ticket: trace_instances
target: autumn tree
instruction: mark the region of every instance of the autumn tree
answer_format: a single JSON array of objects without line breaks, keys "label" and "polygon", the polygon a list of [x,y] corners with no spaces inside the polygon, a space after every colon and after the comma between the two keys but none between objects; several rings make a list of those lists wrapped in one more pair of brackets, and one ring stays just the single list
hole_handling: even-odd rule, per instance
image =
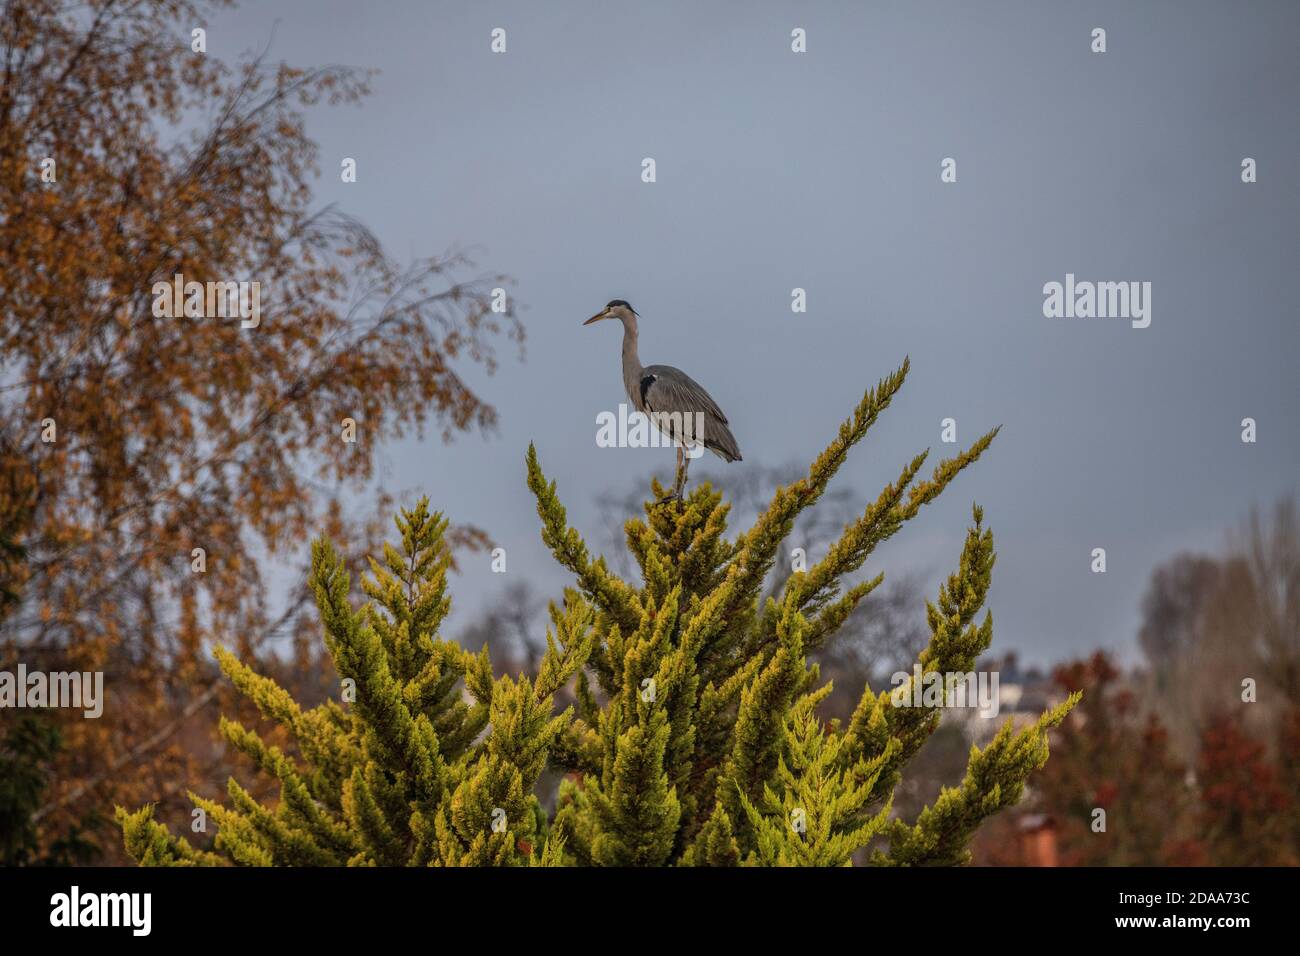
[{"label": "autumn tree", "polygon": [[[1282,785],[1286,778],[1270,756],[1267,743],[1252,736],[1246,729],[1239,715],[1225,713],[1210,722],[1202,735],[1201,751],[1197,766],[1197,776],[1202,795],[1199,822],[1214,863],[1222,866],[1300,865],[1300,849],[1294,829],[1296,793]],[[1295,717],[1289,717],[1287,727],[1289,732]]]},{"label": "autumn tree", "polygon": [[[146,864],[556,865],[625,866],[846,865],[875,839],[884,843],[871,860],[880,865],[942,865],[966,862],[968,840],[984,820],[1021,799],[1027,777],[1047,761],[1047,734],[1079,700],[1075,695],[1018,731],[1009,720],[985,748],[972,748],[964,778],[910,820],[893,816],[893,796],[907,766],[938,726],[944,701],[862,688],[850,719],[825,723],[816,713],[830,689],[807,654],[837,637],[844,621],[884,577],[852,582],[850,576],[986,450],[994,432],[921,477],[927,453],[917,454],[812,565],[789,576],[777,594],[760,599],[764,581],[800,511],[814,506],[834,475],[903,385],[907,364],[868,391],[836,437],[800,479],[778,489],[750,528],[729,539],[724,496],[706,482],[675,502],[655,480],[641,516],[627,520],[624,532],[641,574],[625,581],[589,551],[530,446],[526,469],[547,546],[576,581],[555,606],[536,678],[493,676],[487,647],[477,655],[438,635],[449,606],[441,518],[421,503],[398,518],[400,541],[371,562],[361,605],[353,603],[343,561],[324,540],[314,549],[312,582],[331,658],[355,698],[304,709],[285,690],[225,650],[221,666],[241,692],[258,705],[265,727],[287,731],[291,747],[272,746],[259,728],[223,720],[222,736],[279,785],[279,799],[259,802],[233,777],[223,803],[192,794],[217,830],[199,844],[172,834],[149,807],[117,813],[131,857]],[[917,659],[923,675],[969,673],[992,639],[991,616],[981,615],[996,554],[977,506],[956,567],[926,611],[929,640]],[[547,763],[567,771],[554,814],[545,812],[535,788]],[[554,700],[562,687],[572,687],[576,704],[557,713]]]},{"label": "autumn tree", "polygon": [[1229,533],[1226,547],[1218,554],[1180,554],[1154,569],[1143,603],[1143,620],[1139,634],[1154,695],[1153,705],[1169,729],[1181,757],[1189,764],[1198,760],[1204,728],[1240,707],[1244,683],[1249,679],[1255,700],[1249,712],[1250,733],[1262,739],[1276,738],[1293,702],[1300,698],[1300,522],[1294,497],[1283,497],[1270,509],[1252,508],[1248,517]]},{"label": "autumn tree", "polygon": [[[0,633],[6,660],[20,654],[29,666],[105,671],[114,704],[98,722],[78,721],[63,728],[70,756],[58,771],[59,791],[39,813],[53,833],[77,802],[131,799],[130,787],[184,774],[187,758],[172,736],[221,687],[204,647],[218,633],[248,658],[277,638],[302,633],[308,601],[276,606],[265,588],[265,568],[297,554],[309,529],[353,540],[341,495],[372,478],[377,443],[431,427],[443,437],[493,427],[496,413],[461,378],[466,365],[495,366],[494,342],[522,334],[508,300],[491,294],[506,283],[455,254],[400,265],[359,221],[334,208],[316,208],[310,188],[320,157],[304,126],[303,110],[317,104],[353,104],[367,92],[367,74],[332,65],[303,69],[260,56],[231,63],[209,52],[193,35],[223,3],[197,0],[8,0],[0,8],[0,517],[20,517],[0,545],[0,593],[24,594]],[[258,283],[261,320],[160,315],[155,284],[178,275],[197,283]],[[16,567],[7,545],[21,541],[27,559]]]},{"label": "autumn tree", "polygon": [[[1060,863],[1068,866],[1133,865],[1164,866],[1206,862],[1195,827],[1196,793],[1187,780],[1187,768],[1173,751],[1166,728],[1157,716],[1142,707],[1129,682],[1108,655],[1100,651],[1090,657],[1058,666],[1052,680],[1064,693],[1083,693],[1083,701],[1052,735],[1053,760],[1035,779],[1032,794],[1020,810],[1047,817],[1054,832]],[[980,836],[980,861],[1004,865],[1024,865],[1034,862],[1023,855],[1017,833],[1019,819],[1005,818]]]},{"label": "autumn tree", "polygon": [[1279,729],[1278,740],[1278,763],[1280,786],[1291,797],[1288,816],[1289,822],[1289,835],[1286,844],[1295,849],[1297,858],[1300,859],[1300,705],[1293,705],[1289,709]]},{"label": "autumn tree", "polygon": [[1297,757],[1300,752],[1300,708],[1287,709],[1276,742],[1251,730],[1243,709],[1211,715],[1198,730],[1195,761],[1185,763],[1175,751],[1165,717],[1143,702],[1141,694],[1154,683],[1147,674],[1124,675],[1106,654],[1060,665],[1053,678],[1063,691],[1084,691],[1083,703],[1052,734],[1052,760],[1035,779],[1031,795],[1015,814],[999,820],[978,835],[977,860],[992,865],[1032,865],[1038,862],[1018,838],[1019,826],[1031,818],[1047,822],[1056,843],[1059,863],[1066,866],[1293,865],[1300,861],[1300,809],[1296,801]]}]

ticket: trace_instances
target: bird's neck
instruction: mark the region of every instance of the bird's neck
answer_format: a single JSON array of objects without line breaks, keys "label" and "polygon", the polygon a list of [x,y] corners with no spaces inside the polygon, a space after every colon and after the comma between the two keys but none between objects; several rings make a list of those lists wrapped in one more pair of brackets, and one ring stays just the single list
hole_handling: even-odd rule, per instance
[{"label": "bird's neck", "polygon": [[638,339],[636,326],[628,322],[623,322],[624,328],[622,348],[622,364],[626,390],[634,405],[640,411],[640,382],[642,371],[642,366],[638,352]]}]

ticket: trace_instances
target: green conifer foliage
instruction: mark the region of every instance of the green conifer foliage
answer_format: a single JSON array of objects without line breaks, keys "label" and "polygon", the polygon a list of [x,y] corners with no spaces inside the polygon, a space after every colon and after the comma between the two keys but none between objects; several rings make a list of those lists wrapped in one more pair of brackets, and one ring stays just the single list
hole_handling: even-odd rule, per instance
[{"label": "green conifer foliage", "polygon": [[[298,746],[292,758],[236,722],[222,721],[222,735],[282,785],[276,807],[261,806],[232,779],[227,806],[193,796],[218,827],[212,850],[198,850],[152,819],[152,808],[118,813],[132,857],[144,864],[562,865],[844,865],[875,840],[872,862],[888,866],[965,863],[969,837],[985,818],[1019,800],[1028,775],[1047,760],[1047,731],[1064,719],[1076,696],[1016,733],[1009,721],[985,749],[972,748],[966,777],[911,823],[892,817],[892,796],[905,766],[940,723],[938,706],[903,707],[867,687],[846,726],[822,724],[815,707],[830,692],[806,654],[827,642],[884,575],[850,585],[844,580],[987,449],[997,429],[919,478],[927,453],[915,456],[817,563],[790,576],[780,593],[762,600],[763,584],[800,512],[814,505],[841,464],[897,393],[909,371],[906,364],[869,391],[803,479],[780,489],[752,527],[735,539],[725,538],[728,504],[706,483],[680,501],[666,501],[657,481],[644,515],[625,524],[627,544],[642,573],[639,584],[621,580],[589,552],[530,447],[526,466],[546,545],[577,580],[560,607],[552,606],[546,653],[536,679],[494,677],[486,649],[477,656],[435,636],[448,610],[445,521],[423,502],[397,519],[402,547],[388,547],[362,588],[370,601],[358,610],[349,603],[349,578],[329,544],[315,545],[312,580],[329,649],[341,678],[355,682],[355,701],[302,711],[284,690],[220,651],[221,668],[266,717],[286,727]],[[992,639],[991,616],[980,618],[994,561],[992,537],[977,506],[957,567],[927,610],[931,638],[919,661],[923,673],[969,672]],[[568,772],[550,820],[533,789],[547,762]],[[553,696],[571,682],[576,705],[555,716]]]},{"label": "green conifer foliage", "polygon": [[284,689],[218,649],[220,667],[263,716],[286,728],[297,746],[294,758],[235,721],[221,721],[221,736],[281,785],[276,807],[261,806],[232,778],[228,785],[228,806],[190,794],[217,829],[213,851],[198,850],[153,820],[151,806],[132,813],[117,809],[129,853],[142,865],[207,865],[228,862],[249,865],[508,865],[561,863],[558,844],[549,842],[545,816],[533,791],[553,745],[572,717],[571,709],[555,716],[553,697],[584,664],[595,639],[586,603],[552,610],[553,629],[537,680],[494,678],[486,651],[476,656],[436,634],[451,605],[446,590],[449,556],[443,540],[447,522],[423,501],[397,519],[401,547],[387,546],[361,587],[370,600],[358,610],[349,601],[350,580],[335,549],[322,540],[313,547],[311,583],[324,627],[324,639],[344,686],[343,705],[332,701],[304,712]]}]

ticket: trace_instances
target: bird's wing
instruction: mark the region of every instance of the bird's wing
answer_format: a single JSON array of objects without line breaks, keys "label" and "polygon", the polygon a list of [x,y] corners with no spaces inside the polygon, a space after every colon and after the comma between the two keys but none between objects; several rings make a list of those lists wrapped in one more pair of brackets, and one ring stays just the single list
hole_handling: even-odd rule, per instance
[{"label": "bird's wing", "polygon": [[721,409],[704,388],[679,369],[662,364],[644,367],[640,384],[643,403],[652,411],[688,413],[702,412],[715,417],[725,425],[729,421]]}]

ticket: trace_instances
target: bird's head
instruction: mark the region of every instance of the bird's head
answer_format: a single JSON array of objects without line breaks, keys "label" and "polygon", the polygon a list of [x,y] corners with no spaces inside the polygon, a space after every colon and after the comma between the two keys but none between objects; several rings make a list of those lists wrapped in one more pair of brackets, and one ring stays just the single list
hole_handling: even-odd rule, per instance
[{"label": "bird's head", "polygon": [[583,324],[588,325],[604,319],[617,319],[622,321],[626,324],[630,323],[634,326],[638,315],[626,300],[620,299],[614,299],[609,302],[602,311],[588,319]]}]

